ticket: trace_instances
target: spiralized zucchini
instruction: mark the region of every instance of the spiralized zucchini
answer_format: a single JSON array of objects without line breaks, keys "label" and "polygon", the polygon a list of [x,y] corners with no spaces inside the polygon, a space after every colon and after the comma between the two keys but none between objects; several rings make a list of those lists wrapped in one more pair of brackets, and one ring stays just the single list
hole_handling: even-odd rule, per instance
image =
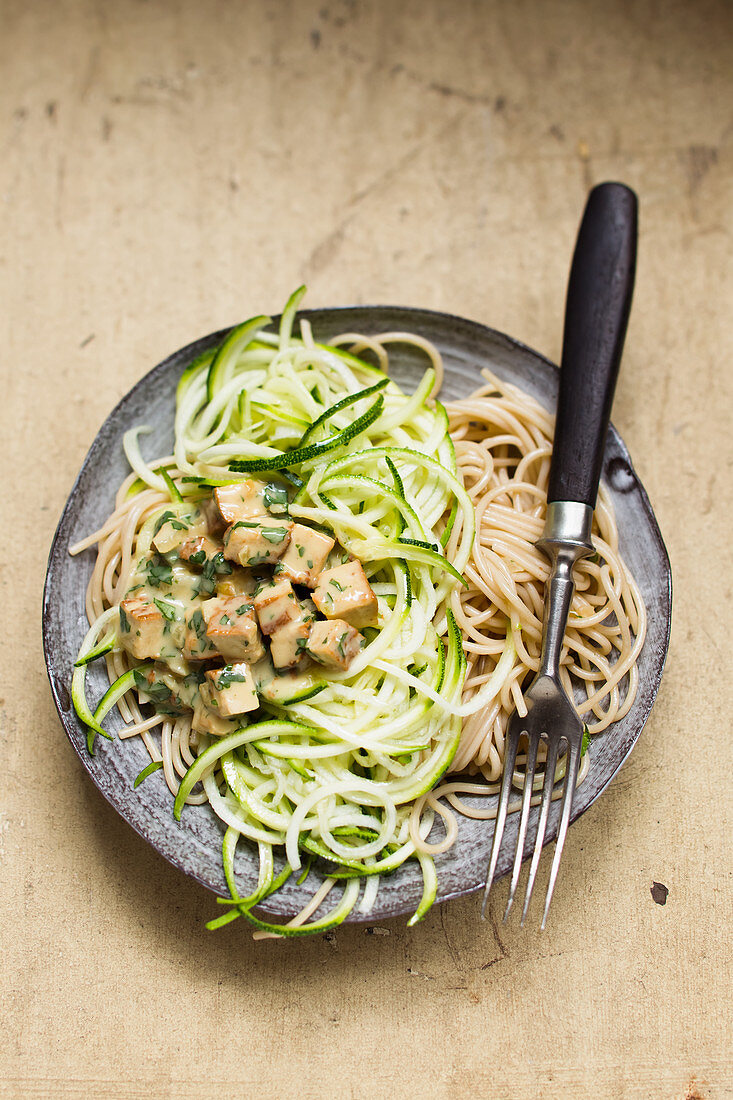
[{"label": "spiralized zucchini", "polygon": [[[97,567],[89,600],[93,621],[75,675],[74,699],[80,719],[90,728],[90,749],[104,713],[121,697],[126,716],[140,732],[176,794],[174,812],[185,819],[185,803],[205,799],[224,825],[223,862],[230,895],[212,929],[243,915],[263,934],[296,935],[318,932],[344,920],[357,905],[363,913],[373,906],[380,877],[416,857],[424,874],[424,896],[410,923],[423,918],[436,896],[436,873],[425,842],[435,815],[429,804],[414,821],[415,800],[430,790],[450,766],[460,738],[465,661],[461,635],[448,604],[461,583],[474,538],[474,508],[459,479],[445,411],[432,397],[437,373],[431,365],[413,394],[407,396],[381,369],[339,347],[315,343],[305,321],[296,337],[292,325],[303,288],[288,301],[277,334],[267,331],[268,317],[257,317],[233,330],[218,349],[204,354],[184,371],[177,390],[174,455],[149,463],[143,458],[136,429],[126,434],[124,445],[134,473],[120,492],[117,511],[102,530],[100,546],[109,544],[110,563]],[[379,626],[365,629],[367,643],[345,672],[318,672],[316,684],[284,702],[265,701],[235,732],[218,739],[190,729],[190,717],[160,716],[162,739],[160,750],[135,700],[134,660],[109,641],[116,606],[125,595],[138,560],[147,553],[155,523],[166,509],[175,513],[210,494],[214,486],[241,481],[253,475],[288,488],[290,517],[328,532],[362,564],[378,600]],[[285,926],[262,921],[252,910],[292,873],[307,875],[311,859],[323,873],[310,905]],[[95,653],[104,654],[114,682],[95,714],[84,696],[84,669]],[[256,888],[243,896],[235,876],[235,853],[241,839],[258,845],[260,869]],[[342,897],[325,917],[309,920],[338,881],[343,880]]]}]

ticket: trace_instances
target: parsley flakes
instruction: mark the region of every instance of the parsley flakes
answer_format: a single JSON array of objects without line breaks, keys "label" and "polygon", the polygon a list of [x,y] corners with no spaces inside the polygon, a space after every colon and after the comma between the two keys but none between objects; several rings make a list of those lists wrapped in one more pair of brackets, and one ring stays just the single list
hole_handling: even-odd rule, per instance
[{"label": "parsley flakes", "polygon": [[286,537],[288,533],[287,529],[283,527],[267,528],[262,527],[262,537],[271,543],[276,544],[282,542]]},{"label": "parsley flakes", "polygon": [[172,621],[176,618],[176,610],[174,606],[165,601],[154,598],[153,602],[159,610],[168,623]]},{"label": "parsley flakes", "polygon": [[147,582],[151,587],[171,586],[173,581],[172,568],[170,564],[156,555],[155,557],[148,560],[146,564]]}]

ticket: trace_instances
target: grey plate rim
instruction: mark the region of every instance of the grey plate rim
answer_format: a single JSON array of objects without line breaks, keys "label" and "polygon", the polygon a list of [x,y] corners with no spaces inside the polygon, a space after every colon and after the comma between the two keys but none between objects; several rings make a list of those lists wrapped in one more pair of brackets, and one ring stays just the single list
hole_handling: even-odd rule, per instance
[{"label": "grey plate rim", "polygon": [[[123,792],[104,789],[94,771],[91,758],[86,751],[80,724],[69,710],[68,669],[58,667],[53,602],[63,561],[67,560],[68,530],[71,524],[73,505],[82,480],[94,463],[104,438],[132,400],[172,369],[180,367],[224,338],[232,326],[207,334],[173,352],[144,375],[121,398],[103,422],[82,463],[65,504],[51,544],[43,595],[43,642],[46,665],[54,702],[68,739],[96,787],[119,814],[163,858],[208,889],[218,893],[220,889],[187,862],[184,842],[180,851],[163,851],[159,842],[124,811],[130,800],[122,797]],[[631,711],[635,717],[633,735],[627,738],[622,751],[615,754],[613,771],[600,781],[592,783],[590,775],[580,789],[584,795],[581,803],[576,799],[571,816],[572,823],[590,807],[613,779],[631,751],[645,725],[659,689],[669,643],[671,627],[672,575],[667,550],[646,490],[636,472],[625,444],[611,423],[608,445],[624,463],[645,516],[649,534],[661,564],[663,586],[659,593],[665,614],[657,632],[652,684],[641,702],[635,701]],[[442,311],[405,306],[385,305],[346,306],[299,310],[297,315],[315,326],[331,319],[360,315],[374,321],[378,318],[410,319],[409,330],[419,332],[416,317],[448,330],[457,328],[480,342],[499,345],[509,355],[530,358],[538,370],[552,376],[556,387],[560,368],[541,353],[507,334],[475,321]],[[370,914],[352,913],[346,923],[368,923],[410,913],[414,908],[414,898],[380,906],[381,890],[375,909]],[[438,889],[437,903],[476,893],[484,885],[474,877],[455,888]],[[292,912],[292,903],[278,904],[278,894],[257,909],[266,919],[281,918]],[[496,876],[508,873],[513,858],[505,839]],[[549,821],[545,845],[551,843],[556,834],[557,822]],[[383,322],[370,328],[373,332],[395,327]],[[484,824],[488,843],[493,832],[490,821]],[[276,326],[280,316],[272,316],[272,326]],[[400,880],[398,871],[388,879]],[[344,331],[344,325],[334,327],[334,331]],[[369,326],[360,330],[369,333]]]}]

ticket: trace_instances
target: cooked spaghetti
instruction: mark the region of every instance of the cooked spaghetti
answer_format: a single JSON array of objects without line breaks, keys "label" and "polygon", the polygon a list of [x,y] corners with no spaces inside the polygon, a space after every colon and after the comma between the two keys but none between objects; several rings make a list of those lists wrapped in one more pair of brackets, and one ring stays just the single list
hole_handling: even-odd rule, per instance
[{"label": "cooked spaghetti", "polygon": [[[89,731],[89,749],[115,703],[126,723],[119,737],[140,736],[152,759],[136,782],[161,768],[180,816],[185,804],[208,802],[225,826],[223,853],[229,908],[210,928],[244,915],[264,934],[302,934],[336,925],[354,909],[371,910],[381,875],[416,857],[424,875],[424,894],[413,920],[422,918],[437,894],[433,857],[454,843],[458,824],[446,801],[469,816],[491,816],[492,810],[465,806],[460,795],[493,793],[501,776],[504,732],[510,711],[522,707],[522,684],[538,662],[546,562],[533,545],[542,528],[552,431],[552,419],[527,395],[490,377],[480,393],[444,408],[433,398],[443,376],[440,355],[426,340],[410,334],[344,335],[327,345],[316,344],[306,323],[292,336],[298,294],[287,305],[277,336],[266,332],[267,318],[254,318],[186,369],[178,389],[175,453],[148,464],[138,447],[139,428],[125,434],[125,448],[133,472],[119,489],[113,514],[100,530],[71,549],[74,554],[96,544],[99,551],[86,596],[90,630],[80,650],[71,691],[77,712]],[[602,489],[594,533],[595,559],[581,563],[563,658],[563,675],[593,733],[626,714],[633,701],[645,625],[643,603],[618,553],[613,511]],[[307,907],[283,927],[262,921],[251,910],[295,871],[306,875],[313,859],[325,875]],[[389,348],[397,341],[424,349],[430,364],[414,395],[408,397],[388,378]],[[246,898],[239,895],[234,858],[241,837],[258,844],[260,869],[257,886]],[[104,655],[112,685],[92,714],[83,688],[86,666]],[[270,622],[284,584],[300,615]],[[337,881],[345,883],[341,899],[325,917],[310,920]],[[445,836],[436,843],[428,837],[437,814],[444,820]],[[447,768],[475,777],[435,785]],[[319,539],[324,553],[316,565],[310,558]],[[286,857],[278,873],[274,853]]]},{"label": "cooked spaghetti", "polygon": [[[503,770],[505,732],[511,712],[527,713],[521,692],[539,667],[545,581],[549,573],[549,561],[536,545],[544,526],[554,418],[528,394],[484,370],[486,384],[470,396],[447,405],[460,474],[475,508],[477,533],[465,575],[470,588],[454,592],[450,602],[462,635],[469,666],[462,699],[469,705],[491,684],[491,699],[464,719],[460,743],[450,769],[488,782],[450,781],[420,801],[436,809],[441,796],[468,817],[494,818],[496,807],[478,808],[461,801],[460,794],[482,795],[499,792]],[[639,589],[620,555],[613,504],[602,482],[592,528],[593,557],[583,559],[575,566],[575,590],[561,658],[561,679],[587,725],[578,783],[588,774],[589,758],[585,751],[589,738],[625,716],[633,704],[638,684],[637,660],[646,635],[646,612]],[[534,790],[542,789],[544,747],[541,743]],[[513,784],[522,790],[524,758],[519,752]],[[444,811],[450,842],[456,833],[455,821]],[[556,781],[563,779],[566,761],[562,757],[556,769]],[[517,811],[521,803],[518,798],[509,808]],[[434,852],[449,846],[445,841]]]}]

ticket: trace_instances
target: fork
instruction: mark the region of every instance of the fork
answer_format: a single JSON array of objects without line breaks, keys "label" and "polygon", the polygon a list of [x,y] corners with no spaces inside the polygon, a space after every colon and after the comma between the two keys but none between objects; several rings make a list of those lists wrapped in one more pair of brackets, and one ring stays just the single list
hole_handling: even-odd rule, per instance
[{"label": "fork", "polygon": [[544,531],[537,544],[551,561],[545,596],[540,668],[524,696],[528,714],[521,718],[515,711],[508,724],[503,775],[482,910],[484,915],[502,844],[520,736],[526,734],[527,746],[519,827],[505,920],[512,906],[521,871],[540,741],[547,743],[538,825],[521,919],[523,925],[529,907],[545,836],[561,744],[565,741],[565,778],[556,843],[541,926],[545,927],[570,818],[582,749],[583,723],[560,681],[559,668],[564,634],[574,590],[574,568],[579,559],[593,553],[591,526],[603,459],[604,447],[632,298],[635,271],[638,203],[635,193],[623,184],[609,182],[598,185],[590,192],[578,234],[568,285],[556,425],[548,489],[548,503]]}]

